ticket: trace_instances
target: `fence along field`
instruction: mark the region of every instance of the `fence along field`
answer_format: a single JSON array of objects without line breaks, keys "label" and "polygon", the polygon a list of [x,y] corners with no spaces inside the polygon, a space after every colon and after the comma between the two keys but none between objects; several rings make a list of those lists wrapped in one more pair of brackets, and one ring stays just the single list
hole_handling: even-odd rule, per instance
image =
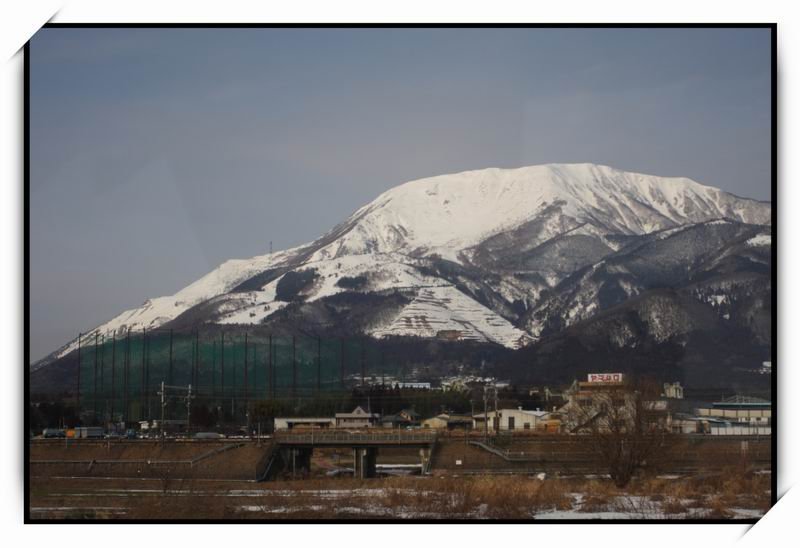
[{"label": "fence along field", "polygon": [[[160,387],[162,382],[174,386],[192,386],[193,404],[221,408],[231,419],[244,417],[249,402],[313,397],[343,392],[355,385],[372,381],[379,382],[387,376],[402,375],[402,367],[388,355],[380,341],[369,338],[325,338],[301,336],[283,336],[236,330],[207,333],[159,329],[127,332],[110,337],[98,335],[80,336],[76,385],[70,391],[77,392],[76,404],[82,417],[94,417],[99,423],[111,420],[127,422],[160,418]],[[169,419],[186,419],[186,406],[180,401],[181,392],[173,392],[169,409]]]}]

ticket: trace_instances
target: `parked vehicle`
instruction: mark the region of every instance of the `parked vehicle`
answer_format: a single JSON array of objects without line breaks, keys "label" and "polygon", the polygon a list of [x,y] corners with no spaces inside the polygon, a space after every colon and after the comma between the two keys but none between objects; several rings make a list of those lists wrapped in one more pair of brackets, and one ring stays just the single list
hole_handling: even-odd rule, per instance
[{"label": "parked vehicle", "polygon": [[75,430],[75,437],[84,439],[100,439],[104,437],[104,432],[102,427],[77,427]]},{"label": "parked vehicle", "polygon": [[47,428],[43,430],[42,436],[45,438],[65,438],[66,434],[64,430],[60,429]]},{"label": "parked vehicle", "polygon": [[215,432],[198,432],[194,434],[194,439],[222,439],[226,437],[223,434]]}]

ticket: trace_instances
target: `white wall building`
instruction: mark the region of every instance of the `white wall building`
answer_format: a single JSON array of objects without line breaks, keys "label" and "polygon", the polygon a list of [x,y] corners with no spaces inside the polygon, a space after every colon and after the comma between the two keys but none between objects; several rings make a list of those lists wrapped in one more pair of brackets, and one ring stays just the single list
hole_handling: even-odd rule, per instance
[{"label": "white wall building", "polygon": [[274,430],[288,430],[301,428],[316,429],[334,428],[336,423],[335,419],[330,417],[276,417],[274,420]]},{"label": "white wall building", "polygon": [[[491,432],[498,428],[501,431],[512,431],[535,430],[539,427],[539,423],[545,420],[551,413],[539,410],[525,410],[520,407],[515,409],[510,408],[488,411],[488,428]],[[473,416],[474,428],[480,430],[484,430],[484,425],[485,413],[475,413]]]}]

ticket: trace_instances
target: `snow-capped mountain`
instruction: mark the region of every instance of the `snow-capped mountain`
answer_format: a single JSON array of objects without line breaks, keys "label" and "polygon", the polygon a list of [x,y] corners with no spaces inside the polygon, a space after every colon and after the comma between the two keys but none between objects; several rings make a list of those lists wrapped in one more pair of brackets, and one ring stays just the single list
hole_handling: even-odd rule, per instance
[{"label": "snow-capped mountain", "polygon": [[[335,303],[337,312],[359,309],[359,330],[377,337],[396,335],[431,337],[441,332],[457,332],[461,338],[519,347],[660,285],[688,286],[698,281],[697,276],[712,278],[724,267],[748,271],[748,261],[769,268],[771,204],[742,198],[685,178],[668,178],[632,173],[592,164],[550,164],[511,169],[487,169],[414,180],[386,191],[314,242],[285,251],[226,263],[172,296],[151,299],[88,332],[89,336],[169,326],[182,327],[210,324],[302,324],[304,329],[336,330],[328,304]],[[77,344],[74,340],[34,367],[42,366],[71,352]],[[698,288],[698,299],[709,299],[707,288]],[[366,294],[371,300],[368,306],[359,303]]]}]

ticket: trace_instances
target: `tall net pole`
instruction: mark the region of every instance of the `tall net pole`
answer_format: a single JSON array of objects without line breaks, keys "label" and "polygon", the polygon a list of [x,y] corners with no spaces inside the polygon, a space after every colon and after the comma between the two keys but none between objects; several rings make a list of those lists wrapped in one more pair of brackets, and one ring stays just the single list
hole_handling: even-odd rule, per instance
[{"label": "tall net pole", "polygon": [[211,388],[212,404],[216,406],[216,339],[214,339],[212,345],[212,384]]},{"label": "tall net pole", "polygon": [[111,422],[114,423],[115,398],[116,392],[115,388],[116,374],[116,330],[112,334],[112,352],[111,375],[111,398],[110,414]]},{"label": "tall net pole", "polygon": [[141,365],[141,381],[139,403],[139,420],[144,420],[144,414],[145,408],[144,404],[146,395],[146,328],[143,328],[142,336]]},{"label": "tall net pole", "polygon": [[273,337],[271,333],[269,336],[269,363],[268,361],[269,373],[268,371],[269,381],[270,399],[274,399],[274,375],[273,352]]},{"label": "tall net pole", "polygon": [[222,405],[224,405],[225,395],[225,365],[224,361],[225,353],[224,354],[225,346],[224,338],[225,333],[223,330],[221,333],[221,382],[220,393]]},{"label": "tall net pole", "polygon": [[248,396],[248,335],[245,331],[244,352],[244,387],[243,392],[245,407],[247,406]]},{"label": "tall net pole", "polygon": [[340,386],[343,391],[345,387],[345,340],[343,337],[340,341],[341,345],[340,360]]},{"label": "tall net pole", "polygon": [[77,375],[76,398],[76,407],[77,421],[80,422],[80,393],[81,371],[81,341],[82,333],[79,333],[78,340],[78,353],[77,358],[78,362]]},{"label": "tall net pole", "polygon": [[128,328],[126,338],[126,347],[124,365],[123,383],[124,389],[124,397],[123,420],[127,424],[129,417],[129,386],[130,364],[130,330]]},{"label": "tall net pole", "polygon": [[169,361],[168,382],[170,385],[174,384],[173,373],[173,329],[170,329],[169,334]]},{"label": "tall net pole", "polygon": [[318,335],[317,340],[317,393],[321,392],[321,339]]},{"label": "tall net pole", "polygon": [[95,334],[94,357],[93,393],[93,410],[94,420],[97,420],[97,415],[98,381],[97,377],[98,373],[98,346],[99,334],[96,330]]}]

